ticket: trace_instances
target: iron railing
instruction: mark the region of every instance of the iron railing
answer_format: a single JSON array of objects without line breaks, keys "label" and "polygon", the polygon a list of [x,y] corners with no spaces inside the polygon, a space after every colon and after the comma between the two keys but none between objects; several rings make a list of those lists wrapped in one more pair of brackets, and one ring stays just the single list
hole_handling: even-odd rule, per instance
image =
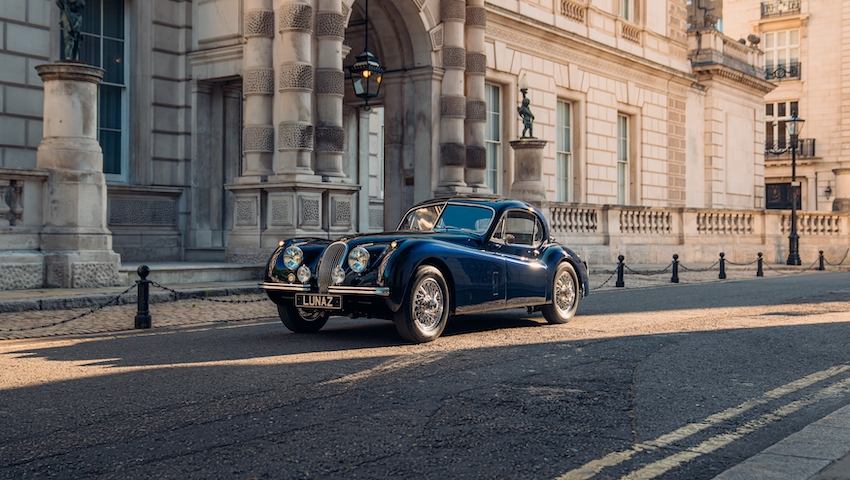
[{"label": "iron railing", "polygon": [[799,13],[801,9],[801,0],[769,0],[761,3],[761,14],[762,18],[774,15],[778,15]]},{"label": "iron railing", "polygon": [[799,79],[801,75],[801,63],[797,62],[789,63],[776,66],[770,66],[765,68],[765,80],[778,80],[790,78]]},{"label": "iron railing", "polygon": [[[782,140],[777,142],[769,141],[765,141],[765,155],[790,155],[791,151],[791,142],[787,140]],[[803,158],[814,157],[816,156],[816,139],[797,139],[796,155]]]}]

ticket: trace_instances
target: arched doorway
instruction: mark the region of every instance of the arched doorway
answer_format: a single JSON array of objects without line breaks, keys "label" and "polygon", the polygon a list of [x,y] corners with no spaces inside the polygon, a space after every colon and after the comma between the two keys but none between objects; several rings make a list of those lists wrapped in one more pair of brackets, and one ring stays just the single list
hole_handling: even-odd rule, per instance
[{"label": "arched doorway", "polygon": [[439,144],[439,97],[442,70],[434,67],[438,62],[438,33],[430,7],[411,0],[372,0],[368,6],[368,22],[366,12],[366,0],[355,0],[348,4],[350,11],[345,32],[345,47],[350,49],[343,62],[346,68],[355,62],[355,57],[364,51],[368,27],[368,47],[385,69],[380,95],[370,102],[371,114],[364,110],[364,101],[354,96],[352,86],[347,81],[344,104],[346,140],[357,140],[356,146],[350,143],[347,148],[349,176],[362,184],[362,196],[359,205],[361,215],[367,215],[368,225],[361,221],[361,229],[366,226],[373,231],[379,222],[385,229],[393,229],[408,206],[432,196],[438,176]]}]

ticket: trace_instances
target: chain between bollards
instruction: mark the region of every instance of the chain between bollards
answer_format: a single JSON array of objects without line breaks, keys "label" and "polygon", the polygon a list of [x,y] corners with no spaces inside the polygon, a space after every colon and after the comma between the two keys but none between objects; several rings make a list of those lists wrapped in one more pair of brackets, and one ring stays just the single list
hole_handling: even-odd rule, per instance
[{"label": "chain between bollards", "polygon": [[678,254],[674,254],[673,257],[672,272],[671,283],[679,283],[679,279],[678,272],[679,263],[678,258],[679,258]]},{"label": "chain between bollards", "polygon": [[624,272],[624,256],[619,254],[618,259],[619,262],[617,268],[617,279],[614,287],[624,287],[624,277],[623,279]]},{"label": "chain between bollards", "polygon": [[150,272],[149,266],[143,265],[136,270],[141,279],[136,281],[138,288],[138,304],[137,313],[135,317],[135,329],[149,329],[152,325],[152,321],[149,309],[150,300],[149,295],[151,281],[146,279]]},{"label": "chain between bollards", "polygon": [[725,270],[725,253],[722,252],[718,255],[720,256],[719,265],[719,279],[725,279],[727,278]]}]

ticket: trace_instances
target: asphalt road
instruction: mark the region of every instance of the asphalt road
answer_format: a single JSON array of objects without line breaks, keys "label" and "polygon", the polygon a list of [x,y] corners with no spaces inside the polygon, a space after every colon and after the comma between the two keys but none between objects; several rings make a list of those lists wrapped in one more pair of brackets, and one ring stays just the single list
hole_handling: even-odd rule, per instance
[{"label": "asphalt road", "polygon": [[595,293],[582,301],[577,319],[563,326],[546,326],[540,314],[528,315],[523,310],[454,319],[441,339],[426,345],[403,345],[391,323],[365,319],[332,319],[318,335],[291,335],[277,320],[212,323],[202,326],[56,339],[0,342],[0,478],[489,478],[508,479],[603,478],[710,478],[850,402],[850,273],[815,274]]}]

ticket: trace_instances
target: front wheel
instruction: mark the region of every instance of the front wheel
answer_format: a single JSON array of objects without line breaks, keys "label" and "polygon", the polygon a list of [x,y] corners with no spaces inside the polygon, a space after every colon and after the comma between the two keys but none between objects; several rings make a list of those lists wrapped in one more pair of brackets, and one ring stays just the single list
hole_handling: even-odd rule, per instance
[{"label": "front wheel", "polygon": [[328,320],[329,316],[328,312],[319,310],[307,310],[290,305],[277,305],[280,318],[283,324],[291,331],[297,333],[311,333],[316,332],[322,328]]},{"label": "front wheel", "polygon": [[432,341],[439,337],[445,328],[449,314],[449,296],[447,284],[441,272],[433,266],[425,265],[417,269],[409,286],[406,297],[394,318],[394,322],[399,333],[404,339],[413,343],[423,343]]},{"label": "front wheel", "polygon": [[579,298],[578,282],[575,270],[569,263],[564,263],[559,264],[555,273],[552,286],[552,303],[541,307],[544,318],[551,324],[561,324],[566,323],[574,317],[578,306]]}]

